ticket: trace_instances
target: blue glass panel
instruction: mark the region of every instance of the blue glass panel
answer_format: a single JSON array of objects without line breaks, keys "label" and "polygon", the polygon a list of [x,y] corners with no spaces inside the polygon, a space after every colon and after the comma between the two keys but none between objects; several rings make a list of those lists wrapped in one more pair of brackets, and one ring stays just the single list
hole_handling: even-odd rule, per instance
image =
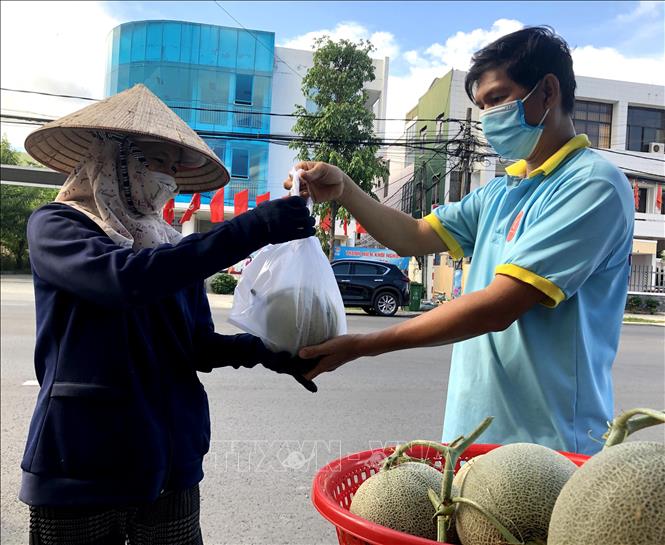
[{"label": "blue glass panel", "polygon": [[117,92],[121,92],[129,88],[129,64],[121,64],[118,69],[118,74],[117,87],[116,85]]},{"label": "blue glass panel", "polygon": [[119,63],[120,45],[120,40],[121,28],[116,26],[113,30],[112,45],[112,53],[111,64],[109,68],[111,70],[117,67]]},{"label": "blue glass panel", "polygon": [[163,29],[163,58],[165,61],[178,62],[180,59],[181,33],[181,25],[178,23],[165,23]]},{"label": "blue glass panel", "polygon": [[120,41],[119,64],[124,64],[130,62],[131,58],[131,45],[133,30],[133,25],[128,25],[121,28]]},{"label": "blue glass panel", "polygon": [[111,96],[117,93],[118,75],[118,69],[116,68],[109,73],[108,78],[106,92],[107,97]]},{"label": "blue glass panel", "polygon": [[145,60],[152,61],[159,61],[162,57],[162,31],[163,23],[150,22],[147,27],[146,52]]},{"label": "blue glass panel", "polygon": [[238,35],[237,69],[254,70],[254,64],[256,44],[256,40],[252,33],[245,30],[239,30]]},{"label": "blue glass panel", "polygon": [[192,48],[193,32],[194,26],[190,24],[183,24],[181,27],[180,63],[181,62],[188,64],[192,62]]},{"label": "blue glass panel", "polygon": [[128,87],[131,87],[139,83],[145,83],[145,65],[142,63],[133,63],[129,65]]},{"label": "blue glass panel", "polygon": [[201,25],[201,35],[199,57],[199,64],[208,65],[216,65],[219,45],[219,38],[218,27],[207,25]]},{"label": "blue glass panel", "polygon": [[145,23],[139,23],[135,25],[133,33],[131,51],[131,60],[134,62],[139,61],[143,61],[145,58],[146,36],[147,29]]},{"label": "blue glass panel", "polygon": [[191,64],[198,64],[199,60],[200,49],[200,45],[201,25],[192,25],[192,37]]},{"label": "blue glass panel", "polygon": [[204,139],[208,145],[222,162],[225,163],[226,159],[226,140],[221,139],[210,138],[212,139]]},{"label": "blue glass panel", "polygon": [[210,200],[211,200],[215,193],[214,191],[209,191],[211,192],[201,192],[201,203],[204,204],[210,204]]},{"label": "blue glass panel", "polygon": [[249,154],[248,150],[244,149],[232,149],[232,159],[231,176],[238,177],[247,178],[249,174]]},{"label": "blue glass panel", "polygon": [[255,61],[255,70],[261,72],[272,72],[274,59],[274,34],[260,32],[262,33],[255,33],[259,43],[256,44]]},{"label": "blue glass panel", "polygon": [[238,31],[234,29],[220,28],[219,54],[217,62],[218,66],[234,69],[236,68],[236,58],[238,35]]},{"label": "blue glass panel", "polygon": [[253,75],[236,74],[235,97],[235,104],[250,105],[252,104]]}]

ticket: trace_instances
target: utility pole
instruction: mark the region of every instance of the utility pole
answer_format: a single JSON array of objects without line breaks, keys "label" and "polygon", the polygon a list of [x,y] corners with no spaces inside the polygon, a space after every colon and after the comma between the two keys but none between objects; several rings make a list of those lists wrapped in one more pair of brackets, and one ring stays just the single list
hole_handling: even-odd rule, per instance
[{"label": "utility pole", "polygon": [[463,151],[461,161],[461,186],[461,199],[466,195],[470,193],[471,179],[471,157],[473,153],[473,148],[471,125],[472,108],[467,108],[466,118],[466,122],[464,130],[463,143]]},{"label": "utility pole", "polygon": [[[471,127],[471,121],[472,109],[467,107],[466,117],[466,121],[463,133],[463,137],[461,159],[460,200],[470,193],[471,189],[471,157],[475,151],[473,137]],[[463,271],[463,259],[459,259],[454,264],[454,270]],[[453,288],[450,292],[454,294],[455,290],[455,274],[454,272],[453,283]]]}]

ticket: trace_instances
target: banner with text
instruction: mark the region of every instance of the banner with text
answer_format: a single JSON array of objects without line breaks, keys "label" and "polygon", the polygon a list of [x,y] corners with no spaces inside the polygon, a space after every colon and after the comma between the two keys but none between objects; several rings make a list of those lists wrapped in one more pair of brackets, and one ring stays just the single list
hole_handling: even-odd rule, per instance
[{"label": "banner with text", "polygon": [[408,270],[410,258],[400,256],[392,250],[384,248],[352,247],[346,246],[336,246],[334,252],[334,259],[362,259],[378,261],[394,264],[401,270]]}]

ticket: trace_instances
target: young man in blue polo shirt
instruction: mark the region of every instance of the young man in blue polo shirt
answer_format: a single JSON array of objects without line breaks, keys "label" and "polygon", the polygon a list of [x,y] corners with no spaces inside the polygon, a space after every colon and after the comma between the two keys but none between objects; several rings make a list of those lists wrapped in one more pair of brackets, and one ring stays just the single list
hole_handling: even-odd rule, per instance
[{"label": "young man in blue polo shirt", "polygon": [[317,202],[336,199],[349,210],[378,241],[406,256],[448,251],[454,258],[473,257],[464,296],[413,319],[371,334],[344,336],[302,351],[301,357],[324,357],[308,379],[357,358],[408,348],[454,343],[443,434],[444,443],[472,430],[486,415],[496,419],[483,436],[484,443],[534,442],[560,450],[589,453],[599,450],[598,441],[613,413],[611,367],[616,354],[627,290],[634,215],[629,182],[619,170],[590,149],[586,135],[575,135],[572,117],[575,81],[568,45],[549,29],[535,26],[505,36],[476,53],[465,83],[468,95],[480,107],[484,135],[500,156],[516,161],[506,173],[458,201],[441,207],[421,221],[370,199],[338,168],[322,163],[301,163],[306,189]]}]

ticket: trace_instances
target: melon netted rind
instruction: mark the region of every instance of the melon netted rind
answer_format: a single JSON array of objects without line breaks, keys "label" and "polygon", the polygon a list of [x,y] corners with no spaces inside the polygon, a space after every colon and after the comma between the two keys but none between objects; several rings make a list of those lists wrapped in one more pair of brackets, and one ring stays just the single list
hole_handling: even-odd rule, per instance
[{"label": "melon netted rind", "polygon": [[548,545],[665,545],[665,445],[654,442],[637,441],[624,443],[607,448],[589,459],[575,474],[564,487],[555,505],[550,524]]},{"label": "melon netted rind", "polygon": [[429,487],[438,493],[441,487],[442,474],[436,469],[426,464],[417,462],[407,462],[377,473],[362,483],[353,497],[350,509],[351,513],[377,524],[413,535],[435,540],[437,536],[437,526],[433,518],[435,511],[427,492]]},{"label": "melon netted rind", "polygon": [[316,345],[328,340],[338,334],[339,322],[335,305],[324,292],[320,293],[310,287],[295,288],[291,287],[271,293],[266,299],[265,306],[265,317],[268,334],[267,342],[274,351],[287,351],[294,355],[303,347]]},{"label": "melon netted rind", "polygon": [[[546,540],[551,513],[560,491],[576,469],[575,464],[559,453],[546,447],[528,443],[516,443],[494,449],[473,462],[464,476],[460,495],[474,501],[493,515],[518,539],[524,542],[531,540]],[[507,542],[492,523],[474,507],[459,503],[456,512],[456,530],[463,545],[499,545]]]}]

